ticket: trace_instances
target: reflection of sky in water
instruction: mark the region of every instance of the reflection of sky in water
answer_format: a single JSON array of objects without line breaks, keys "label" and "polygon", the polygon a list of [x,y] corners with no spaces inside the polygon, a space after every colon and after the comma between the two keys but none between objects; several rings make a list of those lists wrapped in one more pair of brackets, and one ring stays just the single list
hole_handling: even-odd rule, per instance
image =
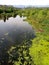
[{"label": "reflection of sky in water", "polygon": [[[6,21],[5,23],[3,20],[0,20],[0,45],[4,47],[6,46],[7,47],[16,43],[20,43],[19,44],[23,42],[24,40],[28,40],[34,37],[34,32],[31,26],[28,22],[24,22],[23,20],[23,16],[21,19],[20,16],[18,16],[15,18],[11,17],[7,20]],[[25,19],[25,18],[24,17],[24,19]]]},{"label": "reflection of sky in water", "polygon": [[[0,20],[0,61],[5,60],[3,59],[6,55],[6,53],[11,46],[14,45],[20,45],[24,40],[28,40],[27,41],[33,38],[34,36],[34,32],[31,26],[28,22],[24,22],[23,20],[23,16],[21,19],[20,16],[18,16],[15,18],[11,17],[7,20],[6,21],[5,23],[3,20]],[[24,19],[25,19],[25,18],[24,17]]]}]

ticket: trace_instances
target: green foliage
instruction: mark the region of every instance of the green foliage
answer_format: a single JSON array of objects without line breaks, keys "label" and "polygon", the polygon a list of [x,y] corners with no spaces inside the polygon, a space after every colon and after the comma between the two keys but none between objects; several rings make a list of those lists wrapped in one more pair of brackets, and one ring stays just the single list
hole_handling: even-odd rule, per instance
[{"label": "green foliage", "polygon": [[49,43],[46,39],[41,36],[42,37],[38,37],[33,40],[32,41],[32,46],[30,48],[30,54],[32,57],[34,61],[35,65],[49,65]]},{"label": "green foliage", "polygon": [[14,63],[12,64],[14,65],[31,65],[33,62],[33,65],[34,65],[34,63],[29,53],[29,47],[30,46],[26,45],[26,41],[25,43],[19,46],[19,45],[14,47],[10,47],[12,48],[8,51],[9,57],[10,58],[9,61]]}]

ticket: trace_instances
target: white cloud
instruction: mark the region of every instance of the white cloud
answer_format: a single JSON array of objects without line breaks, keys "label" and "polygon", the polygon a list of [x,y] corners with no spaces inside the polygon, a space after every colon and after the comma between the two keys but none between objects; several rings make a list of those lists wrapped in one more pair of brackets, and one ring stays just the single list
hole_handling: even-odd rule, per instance
[{"label": "white cloud", "polygon": [[49,0],[0,0],[0,4],[7,5],[49,5]]}]

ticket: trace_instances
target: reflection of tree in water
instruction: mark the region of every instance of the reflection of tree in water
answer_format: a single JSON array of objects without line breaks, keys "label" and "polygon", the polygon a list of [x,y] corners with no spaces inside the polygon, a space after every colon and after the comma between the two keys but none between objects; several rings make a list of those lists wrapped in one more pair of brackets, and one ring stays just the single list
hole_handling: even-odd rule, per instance
[{"label": "reflection of tree in water", "polygon": [[[0,18],[4,20],[5,23],[7,18],[8,21],[8,18],[13,17],[15,18],[18,14],[18,13],[10,14],[8,14],[4,13],[0,15]],[[21,15],[22,18],[22,15],[20,14],[18,15]]]}]

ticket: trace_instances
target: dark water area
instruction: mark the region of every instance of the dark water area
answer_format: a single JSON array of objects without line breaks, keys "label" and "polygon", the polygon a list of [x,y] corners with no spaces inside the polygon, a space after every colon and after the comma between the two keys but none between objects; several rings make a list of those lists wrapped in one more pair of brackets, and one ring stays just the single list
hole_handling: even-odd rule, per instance
[{"label": "dark water area", "polygon": [[[26,18],[25,17],[21,17],[18,15],[14,18],[15,17],[10,17],[9,19],[4,22],[4,20],[0,20],[0,62],[1,64],[2,60],[4,60],[6,55],[9,55],[5,52],[7,52],[11,46],[15,46],[19,45],[19,46],[25,41],[29,41],[35,37],[35,33],[33,28],[32,27],[28,22],[22,20]],[[6,57],[6,59],[7,59],[7,58]],[[4,64],[3,63],[3,65],[4,65]]]}]

